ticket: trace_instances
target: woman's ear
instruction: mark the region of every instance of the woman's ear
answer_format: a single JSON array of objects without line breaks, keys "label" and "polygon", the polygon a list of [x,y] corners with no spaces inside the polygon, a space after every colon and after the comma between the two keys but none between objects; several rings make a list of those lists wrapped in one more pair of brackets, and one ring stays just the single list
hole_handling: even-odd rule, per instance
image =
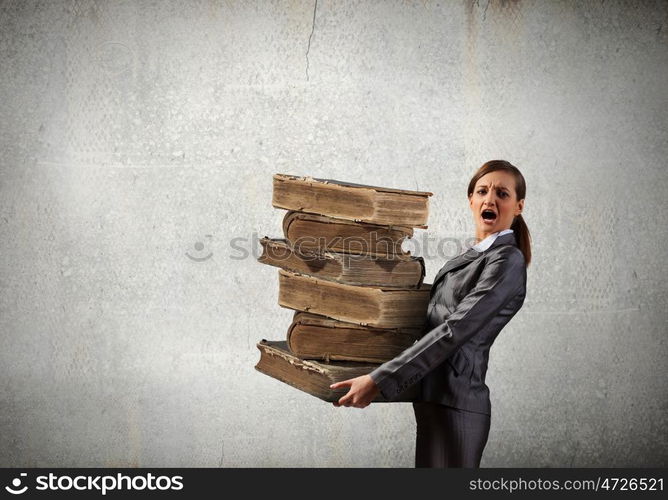
[{"label": "woman's ear", "polygon": [[518,206],[516,211],[515,216],[520,215],[524,208],[524,199],[523,199],[518,202]]}]

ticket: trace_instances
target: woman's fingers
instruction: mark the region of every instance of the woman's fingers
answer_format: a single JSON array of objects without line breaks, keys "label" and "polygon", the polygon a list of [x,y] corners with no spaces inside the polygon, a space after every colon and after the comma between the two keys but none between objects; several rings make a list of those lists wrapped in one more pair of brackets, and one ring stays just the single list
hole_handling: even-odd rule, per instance
[{"label": "woman's fingers", "polygon": [[347,396],[349,395],[344,395],[339,399],[338,404],[335,405],[337,406],[351,406],[351,398]]},{"label": "woman's fingers", "polygon": [[353,379],[349,379],[347,380],[341,381],[330,385],[330,389],[334,389],[342,387],[351,387],[353,382]]},{"label": "woman's fingers", "polygon": [[[341,406],[350,406],[351,404],[352,398],[354,394],[354,391],[350,390],[337,401],[333,404],[338,407]],[[342,387],[352,387],[353,383],[353,379],[349,379],[335,383],[330,385],[330,388],[334,389]]]},{"label": "woman's fingers", "polygon": [[363,379],[361,376],[356,378],[342,381],[330,385],[330,389],[334,389],[344,387],[350,387],[351,389],[337,401],[332,404],[337,407],[343,406],[361,408],[367,407],[370,402],[364,393],[366,392],[362,383]]}]

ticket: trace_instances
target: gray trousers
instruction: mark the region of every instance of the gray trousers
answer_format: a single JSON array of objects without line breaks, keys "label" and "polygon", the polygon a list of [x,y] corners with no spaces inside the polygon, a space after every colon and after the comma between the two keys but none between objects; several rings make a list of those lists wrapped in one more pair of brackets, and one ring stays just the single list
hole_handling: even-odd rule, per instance
[{"label": "gray trousers", "polygon": [[479,468],[482,454],[488,438],[491,420],[489,415],[454,408],[431,402],[414,402],[413,407],[417,423],[415,466],[437,468],[456,467]]}]

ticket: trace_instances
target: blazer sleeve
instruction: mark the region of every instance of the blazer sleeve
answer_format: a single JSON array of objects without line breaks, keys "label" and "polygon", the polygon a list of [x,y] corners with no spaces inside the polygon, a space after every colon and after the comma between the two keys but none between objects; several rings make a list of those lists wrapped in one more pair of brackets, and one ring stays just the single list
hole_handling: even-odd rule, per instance
[{"label": "blazer sleeve", "polygon": [[517,247],[509,246],[490,254],[474,288],[464,297],[443,323],[429,331],[419,340],[393,359],[379,366],[369,374],[379,388],[382,395],[390,400],[415,383],[447,359],[455,350],[483,328],[525,285],[525,262],[522,254]]}]

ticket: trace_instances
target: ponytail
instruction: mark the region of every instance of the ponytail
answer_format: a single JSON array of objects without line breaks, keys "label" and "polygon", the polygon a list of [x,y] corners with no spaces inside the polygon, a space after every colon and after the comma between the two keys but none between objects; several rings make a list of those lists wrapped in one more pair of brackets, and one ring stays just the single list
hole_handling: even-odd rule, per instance
[{"label": "ponytail", "polygon": [[516,238],[519,249],[522,251],[525,259],[525,266],[528,267],[531,261],[531,245],[530,241],[531,239],[528,227],[525,222],[521,213],[515,217],[511,227]]}]

